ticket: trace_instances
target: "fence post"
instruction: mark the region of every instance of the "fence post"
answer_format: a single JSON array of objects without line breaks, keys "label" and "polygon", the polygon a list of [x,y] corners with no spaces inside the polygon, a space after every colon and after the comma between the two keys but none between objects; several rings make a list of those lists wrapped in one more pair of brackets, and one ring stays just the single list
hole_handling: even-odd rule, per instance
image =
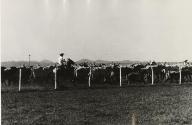
[{"label": "fence post", "polygon": [[55,69],[55,88],[53,89],[57,89],[57,66]]},{"label": "fence post", "polygon": [[132,125],[136,125],[137,121],[135,112],[134,114],[133,112],[132,119]]},{"label": "fence post", "polygon": [[88,86],[91,87],[91,68],[90,66],[89,78],[88,82]]},{"label": "fence post", "polygon": [[120,67],[120,88],[122,85],[122,80],[121,69],[121,65]]},{"label": "fence post", "polygon": [[179,67],[179,83],[181,86],[182,73],[181,75],[182,67]]},{"label": "fence post", "polygon": [[152,86],[154,83],[154,76],[153,67],[151,67],[152,75]]},{"label": "fence post", "polygon": [[22,71],[20,67],[19,72],[19,93],[21,90],[21,76],[22,74],[21,73]]}]

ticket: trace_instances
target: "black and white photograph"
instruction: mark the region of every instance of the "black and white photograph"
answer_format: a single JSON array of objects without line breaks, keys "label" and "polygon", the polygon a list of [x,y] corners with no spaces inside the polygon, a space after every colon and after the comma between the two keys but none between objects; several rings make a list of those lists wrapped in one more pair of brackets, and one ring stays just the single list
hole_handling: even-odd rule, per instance
[{"label": "black and white photograph", "polygon": [[192,0],[1,0],[1,50],[1,55],[0,59],[1,63],[1,124],[4,125],[192,125]]}]

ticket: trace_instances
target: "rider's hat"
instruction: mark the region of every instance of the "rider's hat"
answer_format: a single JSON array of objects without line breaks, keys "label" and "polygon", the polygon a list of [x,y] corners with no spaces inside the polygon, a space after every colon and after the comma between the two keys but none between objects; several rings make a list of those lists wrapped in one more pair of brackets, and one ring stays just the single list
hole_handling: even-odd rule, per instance
[{"label": "rider's hat", "polygon": [[65,53],[60,53],[60,56],[63,56],[64,54]]}]

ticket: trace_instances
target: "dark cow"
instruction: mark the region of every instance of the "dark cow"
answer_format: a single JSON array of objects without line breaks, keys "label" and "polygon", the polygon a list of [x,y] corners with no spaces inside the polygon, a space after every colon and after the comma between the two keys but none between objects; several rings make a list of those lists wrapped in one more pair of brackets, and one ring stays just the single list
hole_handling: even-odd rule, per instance
[{"label": "dark cow", "polygon": [[34,76],[33,69],[32,71],[33,67],[31,66],[32,67],[27,67],[23,66],[22,68],[21,66],[21,72],[22,76],[21,77],[21,81],[23,84],[32,83],[32,80]]},{"label": "dark cow", "polygon": [[93,84],[97,83],[95,84],[100,83],[106,83],[109,77],[109,75],[108,75],[105,67],[93,67],[91,70],[91,81],[95,83]]},{"label": "dark cow", "polygon": [[94,84],[101,83],[107,83],[112,84],[116,83],[119,77],[118,74],[119,76],[119,68],[115,67],[107,66],[109,67],[102,66],[100,67],[93,67],[91,70],[91,78],[92,82],[96,83]]},{"label": "dark cow", "polygon": [[173,83],[178,83],[179,81],[179,67],[177,66],[168,66],[166,67],[168,71],[168,77],[166,81],[166,82]]},{"label": "dark cow", "polygon": [[128,75],[128,84],[135,83],[145,83],[149,81],[150,77],[150,70],[145,68],[145,65],[139,64],[135,65],[132,65],[132,71],[130,71],[130,73]]},{"label": "dark cow", "polygon": [[7,85],[12,85],[18,83],[19,79],[19,69],[15,67],[12,67],[4,69],[3,73],[2,71],[2,78],[3,76],[2,80],[4,80],[1,82],[5,82],[3,84],[5,83]]},{"label": "dark cow", "polygon": [[26,84],[30,82],[31,70],[31,68],[23,67],[18,68],[16,67],[12,67],[8,68],[2,68],[3,72],[2,73],[2,81],[3,85],[5,83],[7,85],[13,85],[18,84],[19,80],[19,71],[21,68],[21,82],[24,84]]},{"label": "dark cow", "polygon": [[122,67],[121,70],[121,75],[123,80],[122,81],[126,83],[128,83],[129,82],[128,77],[128,75],[132,72],[133,68],[131,67],[125,66],[127,67]]},{"label": "dark cow", "polygon": [[168,72],[168,70],[167,70],[165,65],[160,65],[162,64],[158,65],[157,67],[153,67],[154,73],[154,82],[157,83],[162,83],[166,81],[166,75]]},{"label": "dark cow", "polygon": [[56,67],[52,66],[48,66],[46,67],[37,67],[32,69],[33,77],[33,82],[40,84],[48,84],[53,83],[54,79],[54,76],[53,69]]},{"label": "dark cow", "polygon": [[109,75],[110,84],[115,84],[119,83],[120,77],[120,68],[119,64],[113,64],[115,65],[106,68],[107,72]]},{"label": "dark cow", "polygon": [[6,80],[7,78],[7,76],[6,67],[1,66],[1,84],[8,84]]},{"label": "dark cow", "polygon": [[90,67],[87,67],[77,66],[74,71],[74,82],[83,83],[88,81],[90,71]]},{"label": "dark cow", "polygon": [[190,67],[186,66],[188,67],[183,67],[181,71],[182,75],[182,82],[192,82],[192,67]]}]

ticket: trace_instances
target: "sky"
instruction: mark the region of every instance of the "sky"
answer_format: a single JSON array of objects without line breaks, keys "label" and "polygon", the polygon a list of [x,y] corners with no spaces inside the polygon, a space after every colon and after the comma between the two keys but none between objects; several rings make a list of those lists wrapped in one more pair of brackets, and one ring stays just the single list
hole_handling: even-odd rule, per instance
[{"label": "sky", "polygon": [[163,61],[182,61],[186,59],[192,60],[192,0],[1,0],[1,61],[11,61],[28,60],[28,55],[31,54],[31,60],[36,60],[38,61],[46,59],[53,61],[57,61],[59,53],[64,52],[66,57],[69,57],[75,61],[84,58],[96,60],[100,59],[113,61],[122,60],[135,60],[146,61],[150,60]]}]

